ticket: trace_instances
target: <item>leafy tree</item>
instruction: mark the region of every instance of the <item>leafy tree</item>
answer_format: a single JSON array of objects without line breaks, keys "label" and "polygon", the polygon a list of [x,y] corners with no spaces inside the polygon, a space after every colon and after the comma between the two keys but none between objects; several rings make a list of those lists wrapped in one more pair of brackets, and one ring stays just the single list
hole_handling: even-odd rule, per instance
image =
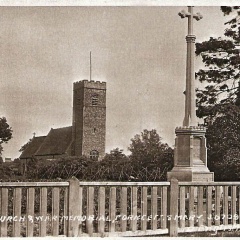
[{"label": "leafy tree", "polygon": [[[131,152],[130,158],[134,164],[135,168],[140,168],[145,172],[144,176],[144,180],[166,180],[166,174],[173,166],[173,149],[168,146],[168,144],[160,142],[162,140],[155,129],[150,131],[145,129],[141,134],[136,134],[132,140],[131,138],[131,143],[129,149]],[[154,179],[151,178],[155,175]]]},{"label": "leafy tree", "polygon": [[122,149],[116,148],[115,148],[105,155],[104,159],[100,162],[99,161],[98,172],[102,174],[102,178],[107,181],[128,181],[131,175],[132,169],[129,157],[124,154]]},{"label": "leafy tree", "polygon": [[3,118],[0,118],[0,155],[3,150],[2,144],[5,143],[7,143],[12,137],[12,130],[10,126],[9,126],[5,117],[1,117]]},{"label": "leafy tree", "polygon": [[[199,118],[204,118],[208,126],[206,134],[208,150],[208,165],[211,171],[215,171],[215,180],[239,180],[237,167],[239,164],[236,156],[240,155],[240,147],[238,146],[240,141],[240,88],[240,54],[239,50],[240,38],[240,7],[236,6],[234,7],[220,7],[223,14],[228,17],[225,24],[227,26],[222,37],[216,38],[211,37],[208,41],[196,44],[196,55],[201,56],[205,67],[199,70],[196,74],[197,79],[204,84],[204,88],[197,89],[197,114]],[[232,157],[235,161],[229,161]]]},{"label": "leafy tree", "polygon": [[[238,150],[240,156],[240,147],[239,143],[240,137],[240,110],[238,106],[229,104],[225,112],[215,118],[214,122],[209,124],[206,134],[207,139],[208,155],[208,166],[210,170],[215,172],[215,180],[221,180],[230,181],[237,180],[238,170],[239,169],[235,167],[240,164],[239,158],[236,158]],[[230,161],[231,157],[235,159],[234,161]]]},{"label": "leafy tree", "polygon": [[211,37],[208,41],[196,44],[196,54],[197,56],[201,55],[203,63],[205,64],[205,68],[200,70],[196,73],[196,77],[205,85],[205,89],[198,89],[197,92],[198,102],[197,100],[198,111],[197,113],[199,117],[206,117],[211,120],[218,114],[219,110],[231,103],[240,106],[240,70],[239,66],[240,62],[239,48],[240,40],[240,7],[237,6],[233,7],[221,7],[221,11],[231,19],[225,23],[227,27],[224,33],[224,37],[215,38]]},{"label": "leafy tree", "polygon": [[130,158],[136,160],[138,160],[142,162],[142,164],[146,164],[153,163],[171,149],[168,145],[169,144],[163,143],[161,142],[162,138],[158,135],[157,131],[154,129],[150,131],[145,129],[144,131],[139,134],[135,135],[134,138],[131,139],[131,143],[129,149],[131,152]]},{"label": "leafy tree", "polygon": [[129,158],[123,153],[123,149],[116,148],[112,150],[111,149],[110,153],[107,153],[104,158],[103,161],[115,161],[126,160]]}]

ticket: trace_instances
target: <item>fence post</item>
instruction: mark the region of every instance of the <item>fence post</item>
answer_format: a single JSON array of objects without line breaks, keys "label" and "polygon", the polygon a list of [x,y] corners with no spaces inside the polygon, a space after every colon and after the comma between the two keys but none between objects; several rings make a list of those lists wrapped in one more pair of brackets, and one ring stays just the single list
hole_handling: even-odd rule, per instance
[{"label": "fence post", "polygon": [[174,178],[170,180],[170,188],[168,192],[168,217],[169,215],[168,224],[169,236],[172,237],[177,237],[178,235],[178,201],[179,189],[178,180]]},{"label": "fence post", "polygon": [[67,232],[67,237],[77,237],[78,235],[78,227],[79,223],[77,218],[75,217],[78,216],[80,213],[80,207],[79,196],[80,196],[79,192],[80,188],[78,179],[74,177],[73,177],[67,182],[69,182],[68,199],[68,206],[67,211],[68,215]]}]

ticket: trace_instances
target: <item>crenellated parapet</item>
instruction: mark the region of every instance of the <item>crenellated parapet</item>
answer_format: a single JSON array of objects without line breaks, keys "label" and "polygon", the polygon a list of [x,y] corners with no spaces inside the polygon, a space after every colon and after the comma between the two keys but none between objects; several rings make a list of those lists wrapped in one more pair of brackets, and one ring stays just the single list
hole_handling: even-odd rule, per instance
[{"label": "crenellated parapet", "polygon": [[79,81],[73,83],[74,90],[76,90],[82,88],[92,88],[97,89],[106,90],[106,82],[97,81],[91,80],[92,81],[86,80],[83,80]]}]

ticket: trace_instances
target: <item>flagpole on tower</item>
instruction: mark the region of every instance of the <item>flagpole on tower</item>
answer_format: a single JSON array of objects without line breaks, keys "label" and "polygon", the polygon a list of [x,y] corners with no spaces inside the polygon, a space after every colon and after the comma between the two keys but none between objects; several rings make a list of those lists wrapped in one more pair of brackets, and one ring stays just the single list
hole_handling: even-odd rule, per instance
[{"label": "flagpole on tower", "polygon": [[92,67],[91,54],[91,50],[90,52],[90,82],[92,79]]}]

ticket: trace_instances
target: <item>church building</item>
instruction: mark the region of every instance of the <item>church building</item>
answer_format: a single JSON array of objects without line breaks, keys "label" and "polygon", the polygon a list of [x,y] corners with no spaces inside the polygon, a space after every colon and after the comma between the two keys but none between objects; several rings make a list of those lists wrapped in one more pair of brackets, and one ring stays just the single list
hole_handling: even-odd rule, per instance
[{"label": "church building", "polygon": [[106,82],[82,80],[73,84],[73,111],[72,126],[54,129],[50,130],[47,136],[34,137],[32,140],[20,156],[21,161],[34,158],[45,159],[54,159],[67,156],[83,156],[83,155],[95,160],[100,160],[104,157],[105,153],[106,116]]}]

